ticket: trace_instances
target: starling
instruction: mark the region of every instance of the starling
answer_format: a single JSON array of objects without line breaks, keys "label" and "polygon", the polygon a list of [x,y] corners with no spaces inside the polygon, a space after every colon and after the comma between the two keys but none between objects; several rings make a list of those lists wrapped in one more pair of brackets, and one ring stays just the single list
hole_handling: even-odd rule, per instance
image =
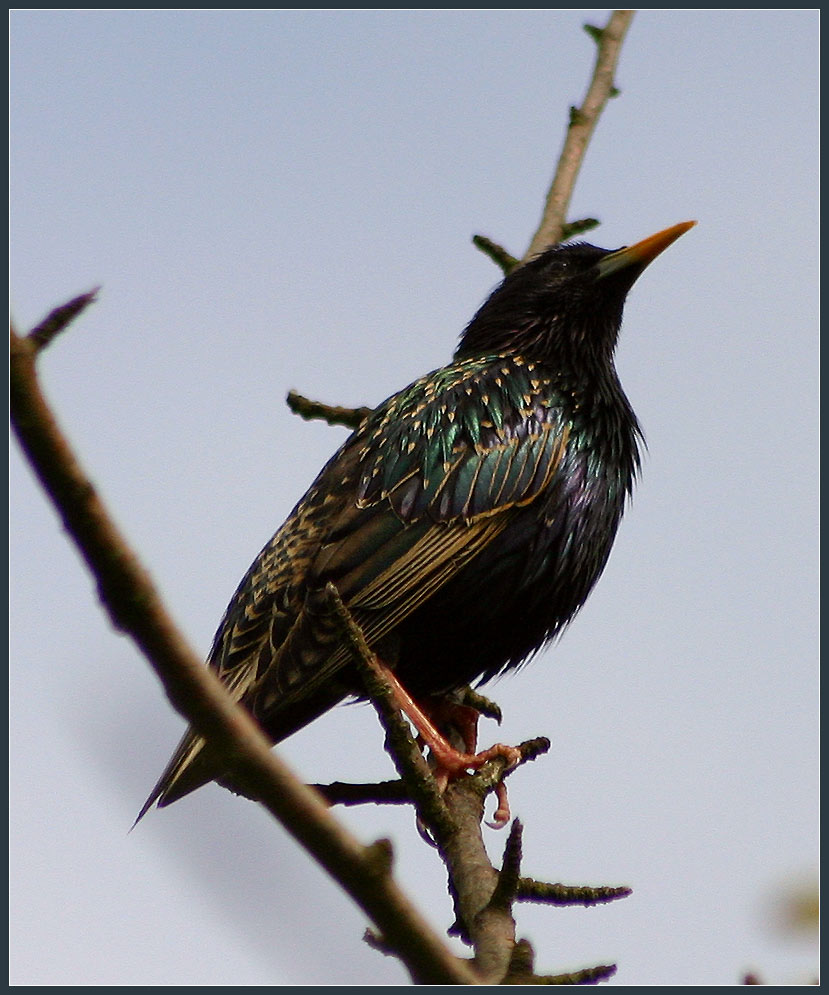
[{"label": "starling", "polygon": [[[615,252],[582,243],[556,245],[511,272],[486,300],[464,330],[451,364],[426,375],[377,406],[338,450],[242,579],[219,626],[208,660],[234,698],[244,704],[275,744],[348,697],[361,696],[361,682],[325,589],[332,584],[378,658],[415,701],[443,695],[519,666],[558,634],[580,609],[604,568],[639,466],[640,426],[618,380],[613,358],[627,293],[646,265],[695,223],[686,221]],[[155,801],[162,807],[228,772],[199,735],[190,730],[141,811],[140,818]]]}]

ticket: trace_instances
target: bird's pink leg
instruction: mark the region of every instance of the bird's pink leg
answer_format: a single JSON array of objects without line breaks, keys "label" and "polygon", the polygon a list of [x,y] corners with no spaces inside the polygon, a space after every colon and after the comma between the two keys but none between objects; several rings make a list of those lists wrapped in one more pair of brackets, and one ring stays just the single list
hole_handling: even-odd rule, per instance
[{"label": "bird's pink leg", "polygon": [[[442,700],[434,710],[443,712],[457,726],[464,740],[466,753],[455,749],[437,727],[432,717],[411,696],[390,669],[378,661],[389,684],[398,706],[410,720],[419,734],[419,738],[430,750],[436,764],[434,775],[443,790],[449,781],[471,770],[476,770],[495,757],[504,757],[507,761],[507,769],[517,764],[522,757],[518,748],[499,743],[479,753],[474,752],[476,748],[478,712],[469,706],[458,705]],[[496,828],[501,828],[509,821],[510,813],[505,784],[501,783],[496,790],[498,805],[492,825]]]}]

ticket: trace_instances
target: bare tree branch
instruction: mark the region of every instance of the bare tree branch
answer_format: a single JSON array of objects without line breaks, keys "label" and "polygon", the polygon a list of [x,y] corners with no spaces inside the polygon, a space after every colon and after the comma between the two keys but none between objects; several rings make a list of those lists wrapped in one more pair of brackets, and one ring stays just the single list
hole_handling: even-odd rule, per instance
[{"label": "bare tree branch", "polygon": [[518,881],[516,889],[516,901],[533,902],[555,905],[577,905],[590,906],[605,903],[629,896],[633,890],[624,886],[584,887],[542,882],[524,877]]},{"label": "bare tree branch", "polygon": [[486,236],[477,234],[472,237],[473,244],[496,263],[501,268],[506,276],[521,263],[522,261],[513,256],[503,247]]},{"label": "bare tree branch", "polygon": [[[500,984],[508,973],[515,944],[515,924],[511,910],[519,886],[521,825],[517,820],[513,823],[500,873],[491,865],[483,840],[482,825],[484,799],[489,792],[497,788],[506,772],[507,759],[497,755],[474,774],[449,785],[445,794],[441,793],[393,698],[392,691],[375,656],[333,585],[328,585],[327,595],[337,615],[368,693],[387,732],[387,747],[416,806],[420,820],[431,835],[447,866],[450,891],[454,897],[457,921],[453,931],[471,943],[475,952],[473,963],[482,983]],[[534,758],[549,749],[549,740],[540,738],[520,745],[521,763]],[[473,697],[492,712],[494,704],[472,692]],[[393,946],[386,936],[380,941],[386,946]]]},{"label": "bare tree branch", "polygon": [[402,779],[375,783],[351,783],[338,781],[327,784],[315,784],[310,786],[320,793],[330,805],[341,804],[347,806],[366,804],[412,804],[412,799],[408,787]]},{"label": "bare tree branch", "polygon": [[331,425],[342,425],[355,430],[362,421],[372,413],[373,409],[368,407],[352,408],[337,406],[332,406],[311,400],[293,390],[288,392],[286,402],[291,411],[306,420],[322,419]]},{"label": "bare tree branch", "polygon": [[585,233],[594,229],[600,224],[599,220],[595,218],[586,218],[571,222],[564,223],[559,241],[564,241]]},{"label": "bare tree branch", "polygon": [[75,297],[65,304],[54,309],[34,328],[30,331],[27,337],[38,350],[45,348],[61,332],[84,310],[95,301],[100,288],[94,288],[93,290]]},{"label": "bare tree branch", "polygon": [[535,985],[591,985],[608,980],[615,974],[617,969],[615,965],[602,965],[560,975],[537,976],[528,977],[520,975],[512,975],[507,979],[506,984]]},{"label": "bare tree branch", "polygon": [[166,610],[148,574],[113,521],[71,449],[41,391],[36,372],[36,359],[40,346],[37,336],[19,337],[12,328],[10,339],[10,387],[12,423],[22,448],[98,584],[100,597],[116,628],[131,636],[161,679],[171,703],[230,762],[233,778],[247,795],[258,799],[351,895],[393,945],[418,983],[472,984],[478,980],[468,965],[454,956],[394,883],[386,860],[378,860],[378,846],[385,854],[388,844],[362,845],[336,821],[319,795],[296,778],[274,752],[252,717],[232,700],[218,678],[190,649]]},{"label": "bare tree branch", "polygon": [[[584,28],[597,45],[596,60],[587,92],[580,108],[571,107],[568,130],[539,225],[524,256],[519,259],[489,237],[478,234],[472,236],[472,243],[496,263],[506,275],[519,265],[554,244],[594,229],[600,222],[594,217],[567,222],[566,217],[579,171],[598,120],[608,100],[619,93],[613,82],[623,40],[633,18],[634,10],[614,10],[604,29],[587,24]],[[354,429],[373,409],[366,407],[352,409],[315,402],[291,390],[286,401],[291,410],[307,420],[319,418],[331,424],[341,424]]]},{"label": "bare tree branch", "polygon": [[590,139],[607,100],[615,93],[614,76],[623,40],[633,17],[633,10],[615,10],[603,30],[588,26],[588,32],[597,44],[597,54],[593,74],[584,100],[580,108],[571,108],[568,131],[552,184],[549,191],[540,224],[523,258],[528,259],[561,240],[567,213],[577,177]]}]

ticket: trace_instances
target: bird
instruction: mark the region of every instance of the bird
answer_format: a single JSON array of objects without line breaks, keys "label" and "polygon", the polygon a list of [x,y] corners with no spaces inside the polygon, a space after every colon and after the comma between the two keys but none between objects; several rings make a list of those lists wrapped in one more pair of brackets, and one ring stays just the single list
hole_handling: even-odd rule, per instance
[{"label": "bird", "polygon": [[[329,593],[333,589],[398,689],[416,703],[438,699],[521,666],[557,637],[580,610],[603,571],[640,468],[642,430],[618,378],[613,359],[628,292],[647,265],[697,222],[688,220],[615,251],[576,241],[556,244],[509,272],[466,325],[450,364],[426,374],[373,409],[336,452],[244,575],[221,621],[207,661],[235,700],[247,708],[272,743],[278,743],[344,700],[363,697],[359,673],[341,626],[332,615]],[[207,783],[229,776],[225,764],[195,730],[189,729],[141,810],[138,820],[155,804],[162,808]]]}]

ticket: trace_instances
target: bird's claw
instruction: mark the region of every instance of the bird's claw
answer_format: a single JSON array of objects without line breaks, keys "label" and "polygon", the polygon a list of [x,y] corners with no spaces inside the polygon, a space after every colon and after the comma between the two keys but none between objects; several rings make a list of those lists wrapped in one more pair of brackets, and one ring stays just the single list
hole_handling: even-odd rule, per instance
[{"label": "bird's claw", "polygon": [[[477,770],[490,760],[501,757],[507,760],[504,772],[516,766],[522,758],[521,752],[518,748],[499,743],[475,755],[456,753],[451,764],[439,763],[432,772],[439,790],[442,795],[446,790],[450,781],[472,770]],[[497,804],[492,820],[485,823],[492,829],[499,830],[505,827],[511,819],[511,813],[506,784],[502,780],[494,787]]]},{"label": "bird's claw", "polygon": [[486,823],[490,828],[497,830],[503,829],[510,822],[511,815],[506,786],[503,782],[499,782],[495,789],[497,804],[496,810],[493,816],[493,820]]}]

